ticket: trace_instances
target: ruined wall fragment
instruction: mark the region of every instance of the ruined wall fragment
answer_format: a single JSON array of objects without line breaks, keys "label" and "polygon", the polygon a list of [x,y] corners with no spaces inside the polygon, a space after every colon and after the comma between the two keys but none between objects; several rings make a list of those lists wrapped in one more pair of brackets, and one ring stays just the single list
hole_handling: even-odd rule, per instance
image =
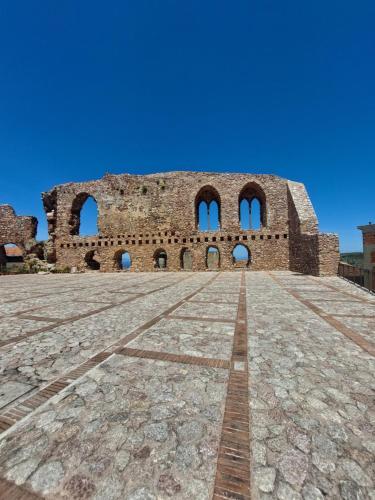
[{"label": "ruined wall fragment", "polygon": [[[236,244],[242,243],[247,246],[251,254],[250,268],[256,270],[292,269],[307,273],[333,272],[335,259],[334,245],[330,239],[320,238],[316,216],[303,184],[290,182],[277,176],[257,174],[222,174],[199,172],[170,172],[143,176],[123,174],[119,175],[106,175],[100,180],[59,185],[42,195],[49,226],[48,257],[59,265],[87,269],[90,262],[99,262],[101,271],[113,271],[118,269],[120,252],[129,252],[132,260],[131,270],[147,271],[158,270],[155,265],[155,253],[163,249],[168,255],[167,270],[180,270],[183,266],[183,252],[188,248],[191,258],[189,266],[194,270],[207,270],[207,247],[214,245],[220,251],[220,269],[227,270],[239,267],[234,265],[232,252]],[[260,230],[244,230],[240,228],[239,211],[239,200],[244,190],[258,190],[264,207],[263,217],[265,224]],[[200,231],[197,225],[197,200],[202,192],[209,199],[210,190],[218,195],[220,207],[220,228],[215,231]],[[89,237],[79,237],[80,211],[89,195],[97,202],[99,234]]]}]

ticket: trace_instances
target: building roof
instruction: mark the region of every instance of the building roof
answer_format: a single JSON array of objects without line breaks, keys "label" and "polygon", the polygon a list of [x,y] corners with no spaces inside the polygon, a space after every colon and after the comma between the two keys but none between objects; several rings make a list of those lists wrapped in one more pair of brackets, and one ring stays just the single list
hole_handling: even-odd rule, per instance
[{"label": "building roof", "polygon": [[369,225],[358,226],[357,228],[361,230],[362,232],[366,233],[370,233],[375,232],[375,224],[371,223],[367,224]]},{"label": "building roof", "polygon": [[8,257],[22,257],[23,255],[23,254],[20,248],[16,246],[5,246],[5,250],[7,258]]}]

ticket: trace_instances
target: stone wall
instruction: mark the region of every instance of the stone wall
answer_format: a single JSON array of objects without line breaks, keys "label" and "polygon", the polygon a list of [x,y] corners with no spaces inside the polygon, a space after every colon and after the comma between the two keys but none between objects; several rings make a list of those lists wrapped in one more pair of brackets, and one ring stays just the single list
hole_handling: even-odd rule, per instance
[{"label": "stone wall", "polygon": [[9,205],[0,205],[0,245],[13,244],[17,245],[21,250],[25,252],[31,249],[32,246],[35,245],[35,239],[37,227],[37,218],[30,216],[17,216],[13,208]]},{"label": "stone wall", "polygon": [[339,259],[339,247],[338,236],[334,234],[329,234],[319,233],[317,217],[305,188],[303,184],[291,181],[288,181],[288,200],[289,222],[289,233],[290,269],[302,273],[316,275],[333,275],[337,274]]},{"label": "stone wall", "polygon": [[[181,270],[183,261],[182,254],[186,249],[190,252],[189,260],[194,271],[207,269],[207,248],[214,245],[219,251],[220,269],[227,270],[245,266],[255,270],[293,270],[317,275],[321,273],[336,274],[335,263],[338,258],[337,237],[320,235],[316,216],[303,184],[293,182],[271,175],[233,174],[221,174],[197,172],[172,172],[145,176],[121,175],[106,175],[100,180],[81,183],[70,183],[57,186],[42,195],[49,227],[48,258],[62,267],[67,265],[82,269],[101,267],[102,272],[119,269],[120,254],[125,251],[129,252],[132,262],[131,271],[146,271],[157,270],[155,255],[162,250],[167,253],[167,270]],[[257,198],[261,201],[263,227],[258,230],[241,230],[239,218],[239,201],[244,195]],[[220,208],[220,229],[216,231],[200,231],[197,225],[197,205],[200,199],[209,201],[216,198]],[[80,210],[89,196],[94,198],[98,207],[98,220],[99,234],[93,237],[79,237]],[[250,262],[234,262],[232,252],[235,246],[240,243],[246,245],[251,255]]]}]

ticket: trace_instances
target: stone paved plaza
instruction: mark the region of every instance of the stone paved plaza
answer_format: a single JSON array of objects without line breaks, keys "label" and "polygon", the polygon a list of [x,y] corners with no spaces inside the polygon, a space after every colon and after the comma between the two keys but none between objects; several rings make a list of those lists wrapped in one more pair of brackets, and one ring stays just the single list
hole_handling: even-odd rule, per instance
[{"label": "stone paved plaza", "polygon": [[143,500],[176,498],[193,500],[210,498],[304,500],[335,499],[355,500],[375,499],[375,339],[375,297],[338,278],[316,278],[289,272],[240,272],[79,274],[0,276],[0,499],[120,499]]}]

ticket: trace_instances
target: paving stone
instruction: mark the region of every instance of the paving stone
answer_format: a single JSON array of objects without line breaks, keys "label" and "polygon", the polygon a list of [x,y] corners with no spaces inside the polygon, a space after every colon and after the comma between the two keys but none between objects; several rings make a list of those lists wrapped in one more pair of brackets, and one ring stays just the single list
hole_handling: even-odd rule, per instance
[{"label": "paving stone", "polygon": [[286,481],[295,486],[300,487],[303,483],[305,479],[307,472],[308,465],[308,461],[305,455],[301,452],[292,448],[282,455],[280,460],[279,465],[280,470]]},{"label": "paving stone", "polygon": [[0,387],[0,410],[7,405],[21,396],[28,393],[34,388],[34,386],[20,382],[14,381],[7,381],[9,382],[2,383]]},{"label": "paving stone", "polygon": [[304,500],[324,500],[324,496],[320,490],[316,487],[312,485],[306,484],[303,488],[302,492],[302,496]]},{"label": "paving stone", "polygon": [[42,493],[46,493],[57,486],[64,476],[64,471],[63,467],[61,463],[56,461],[48,462],[44,464],[35,472],[31,478],[31,485],[34,490]]},{"label": "paving stone", "polygon": [[344,500],[364,500],[365,496],[359,485],[352,481],[343,481],[340,485],[340,492],[343,499]]},{"label": "paving stone", "polygon": [[205,432],[204,425],[200,422],[195,420],[185,423],[177,429],[177,436],[180,442],[185,443],[201,439]]},{"label": "paving stone", "polygon": [[252,457],[256,464],[260,464],[265,466],[267,461],[266,454],[267,456],[267,450],[266,445],[260,442],[254,441],[252,443]]},{"label": "paving stone", "polygon": [[347,459],[339,460],[338,468],[344,472],[345,476],[349,478],[354,481],[360,486],[373,486],[373,482],[371,479],[355,461]]},{"label": "paving stone", "polygon": [[7,479],[14,482],[15,484],[20,485],[24,483],[37,468],[40,462],[40,459],[32,458],[19,463],[10,469],[8,471],[6,475]]},{"label": "paving stone", "polygon": [[149,425],[145,427],[144,431],[146,436],[150,439],[157,441],[165,441],[168,437],[168,426],[166,422],[162,422],[158,423],[154,423]]},{"label": "paving stone", "polygon": [[277,489],[277,498],[280,500],[299,500],[302,498],[301,495],[292,488],[286,483],[280,482]]},{"label": "paving stone", "polygon": [[[249,327],[249,358],[251,389],[250,400],[251,420],[253,424],[252,446],[258,448],[260,443],[266,446],[267,465],[272,465],[277,470],[275,492],[279,491],[279,484],[286,484],[295,491],[304,498],[340,498],[340,483],[350,478],[369,498],[372,487],[373,468],[369,465],[375,462],[375,456],[370,443],[375,421],[372,416],[374,405],[372,381],[375,375],[375,363],[370,355],[291,295],[287,290],[296,290],[302,300],[312,294],[310,282],[311,278],[291,275],[286,272],[273,272],[281,283],[277,284],[263,273],[247,273],[247,311]],[[325,290],[323,280],[319,281],[319,299],[324,299]],[[336,309],[327,302],[324,307],[327,312],[335,313]],[[358,312],[366,311],[357,300],[355,306]],[[257,467],[257,454],[253,455],[253,467]],[[263,409],[256,400],[261,400],[269,409]],[[263,492],[258,488],[259,497],[272,494]],[[342,461],[349,460],[343,468]]]},{"label": "paving stone", "polygon": [[[40,407],[31,408],[31,414],[9,429],[0,440],[0,476],[53,498],[85,499],[100,498],[155,498],[208,499],[212,495],[229,371],[208,366],[207,359],[231,360],[241,272],[226,273],[152,273],[87,274],[74,276],[16,277],[9,291],[16,301],[8,304],[1,298],[0,342],[16,338],[15,343],[1,346],[0,369],[3,412],[21,408],[24,399],[81,366],[100,352],[116,350],[112,345],[130,340],[129,347],[165,354],[189,355],[201,360],[202,366],[114,354],[106,360],[98,361],[68,381],[69,385]],[[375,457],[374,434],[375,418],[374,395],[375,362],[371,355],[304,304],[320,304],[328,315],[357,332],[368,342],[374,342],[374,320],[360,317],[374,307],[375,299],[370,297],[371,304],[360,302],[369,295],[338,278],[315,278],[282,271],[272,273],[277,283],[265,272],[247,272],[245,285],[247,306],[251,469],[254,498],[264,499],[281,498],[374,498]],[[237,356],[233,364],[239,376],[248,365]],[[39,318],[53,316],[69,321],[58,326]],[[22,319],[16,315],[31,308],[36,319]],[[358,317],[337,316],[341,310],[355,313]],[[183,304],[169,315],[163,313],[177,303]],[[188,295],[197,291],[196,297],[185,303],[180,302]],[[77,320],[72,316],[81,313],[88,315]],[[95,313],[104,304],[111,308]],[[128,335],[133,332],[140,334],[132,340]],[[182,314],[192,319],[172,318]],[[18,337],[29,332],[33,335],[24,338]],[[41,476],[49,468],[46,480]]]},{"label": "paving stone", "polygon": [[325,436],[321,434],[317,435],[314,435],[312,439],[312,446],[313,450],[312,455],[312,462],[320,471],[325,473],[329,473],[334,471],[336,467],[337,455],[337,450],[335,444],[329,439]]},{"label": "paving stone", "polygon": [[263,492],[268,493],[273,492],[276,475],[276,469],[269,467],[263,467],[255,470],[254,474],[255,480],[257,487]]}]

